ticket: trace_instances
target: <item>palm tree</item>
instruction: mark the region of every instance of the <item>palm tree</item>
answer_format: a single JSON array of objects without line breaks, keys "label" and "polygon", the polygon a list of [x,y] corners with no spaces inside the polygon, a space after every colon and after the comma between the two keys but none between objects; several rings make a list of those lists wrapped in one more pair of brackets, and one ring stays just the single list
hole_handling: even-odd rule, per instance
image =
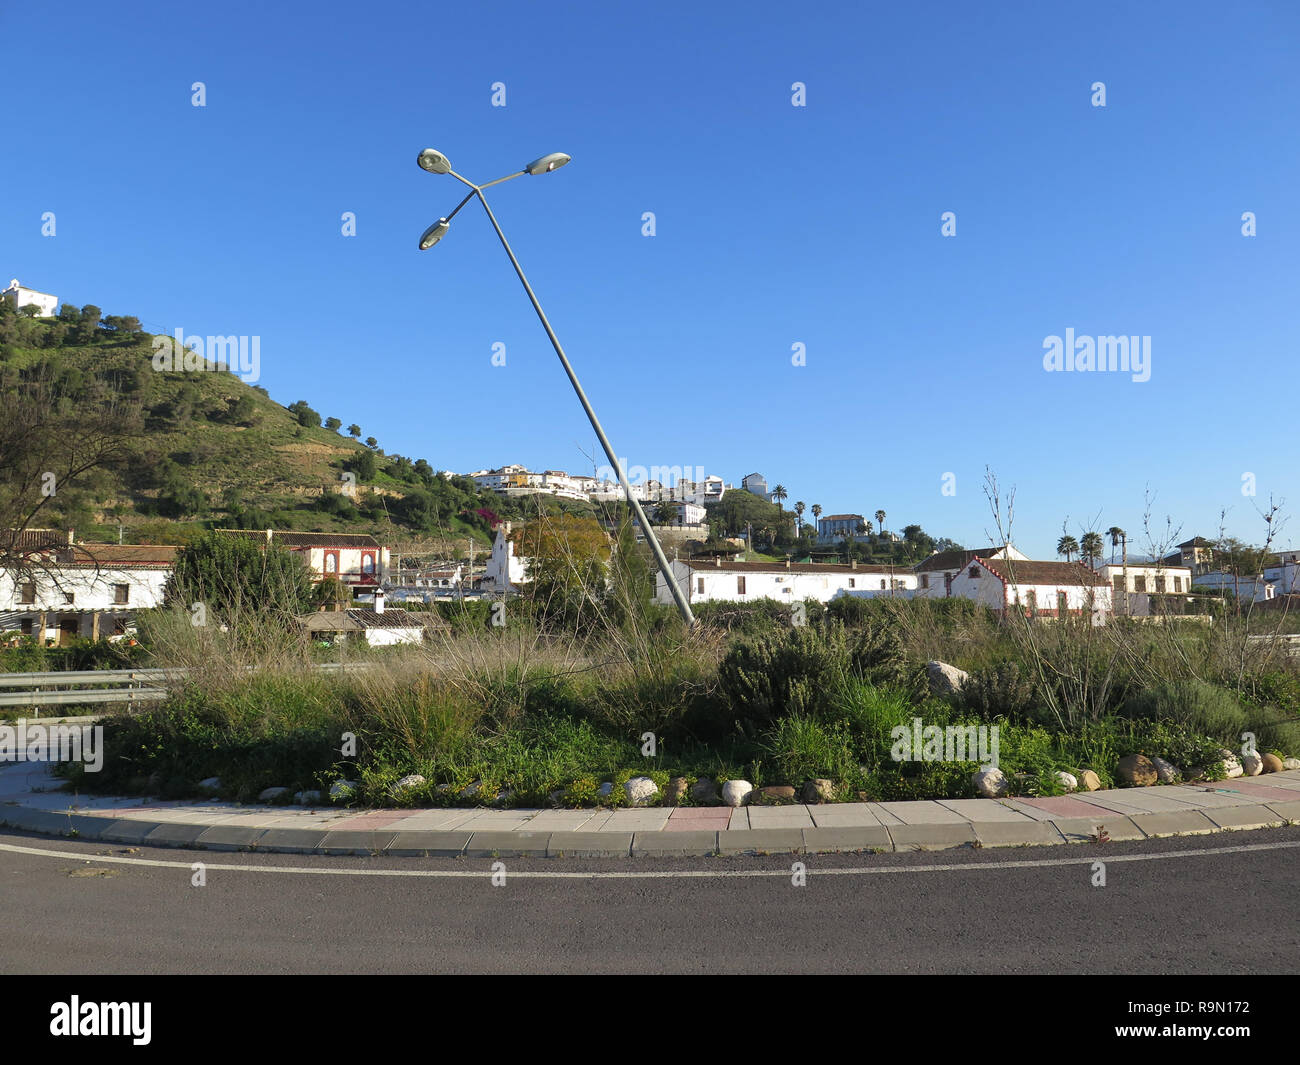
[{"label": "palm tree", "polygon": [[783,509],[781,505],[784,499],[788,497],[787,491],[783,485],[778,484],[773,489],[770,494],[772,500],[777,502],[779,509]]},{"label": "palm tree", "polygon": [[1107,531],[1112,549],[1112,564],[1114,564],[1115,549],[1121,541],[1126,538],[1126,532],[1117,526],[1113,526]]},{"label": "palm tree", "polygon": [[1078,552],[1080,548],[1078,541],[1073,537],[1067,534],[1062,536],[1059,540],[1057,546],[1057,554],[1066,556],[1067,562],[1072,561],[1073,554]]},{"label": "palm tree", "polygon": [[882,535],[884,534],[885,528],[884,524],[886,516],[886,512],[882,509],[878,509],[875,513],[877,527]]},{"label": "palm tree", "polygon": [[794,505],[794,510],[796,514],[797,522],[797,531],[801,531],[802,523],[802,516],[806,508],[804,501],[797,501]]},{"label": "palm tree", "polygon": [[1095,572],[1096,562],[1103,554],[1103,536],[1095,531],[1088,531],[1082,538],[1080,545],[1081,557],[1087,560]]},{"label": "palm tree", "polygon": [[810,508],[815,521],[818,520],[823,512],[823,508],[819,504],[815,504]]},{"label": "palm tree", "polygon": [[870,535],[873,531],[873,527],[870,521],[859,522],[857,529],[859,533],[863,535]]}]

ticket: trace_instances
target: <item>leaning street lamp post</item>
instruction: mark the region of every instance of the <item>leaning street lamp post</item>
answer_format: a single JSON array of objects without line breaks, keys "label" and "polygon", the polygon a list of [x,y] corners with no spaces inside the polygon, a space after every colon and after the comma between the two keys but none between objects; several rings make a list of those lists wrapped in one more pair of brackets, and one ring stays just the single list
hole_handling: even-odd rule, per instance
[{"label": "leaning street lamp post", "polygon": [[420,151],[417,161],[422,169],[435,174],[448,174],[471,189],[450,214],[439,219],[425,230],[419,241],[419,248],[424,251],[434,246],[447,234],[451,220],[474,197],[478,198],[514,268],[612,467],[616,471],[628,504],[644,532],[660,570],[686,624],[693,627],[695,620],[687,600],[639,502],[635,497],[625,472],[529,282],[483,194],[483,190],[527,174],[534,175],[548,173],[567,164],[571,157],[563,153],[551,153],[534,160],[521,170],[478,186],[454,171],[445,155],[431,148]]}]

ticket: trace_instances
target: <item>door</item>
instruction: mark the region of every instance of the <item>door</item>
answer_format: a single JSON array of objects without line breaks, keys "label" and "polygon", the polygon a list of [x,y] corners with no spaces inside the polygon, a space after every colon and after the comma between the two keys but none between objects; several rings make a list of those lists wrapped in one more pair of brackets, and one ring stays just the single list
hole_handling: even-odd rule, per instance
[{"label": "door", "polygon": [[80,619],[76,617],[59,619],[59,627],[58,646],[64,646],[71,643],[78,638],[80,631]]}]

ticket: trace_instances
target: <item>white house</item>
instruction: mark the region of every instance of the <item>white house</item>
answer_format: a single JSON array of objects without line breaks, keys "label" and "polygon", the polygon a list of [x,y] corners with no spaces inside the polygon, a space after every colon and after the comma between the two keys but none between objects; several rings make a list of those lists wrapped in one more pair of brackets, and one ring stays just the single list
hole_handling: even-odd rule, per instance
[{"label": "white house", "polygon": [[742,480],[742,488],[747,491],[766,500],[771,499],[765,477],[759,473],[755,472],[747,475]]},{"label": "white house", "polygon": [[1026,560],[1026,556],[1011,545],[1005,544],[1000,546],[994,545],[979,549],[958,549],[934,553],[912,568],[918,579],[917,596],[929,598],[942,598],[953,594],[949,588],[950,581],[976,558],[1009,558],[1015,560]]},{"label": "white house", "polygon": [[388,581],[390,577],[390,550],[380,546],[375,537],[365,534],[318,533],[220,529],[223,535],[245,537],[262,543],[279,545],[304,556],[315,581],[333,577],[354,590],[367,590]]},{"label": "white house", "polygon": [[1279,553],[1278,560],[1275,564],[1265,566],[1259,574],[1239,576],[1222,570],[1200,573],[1193,578],[1193,584],[1197,590],[1228,593],[1243,601],[1263,602],[1280,596],[1296,594],[1300,589],[1300,552],[1289,551]]},{"label": "white house", "polygon": [[844,536],[857,540],[865,539],[865,535],[858,532],[859,526],[865,525],[865,519],[863,515],[857,514],[834,514],[824,516],[817,519],[817,539],[823,543],[837,542]]},{"label": "white house", "polygon": [[38,317],[52,317],[57,309],[59,301],[55,295],[45,293],[30,289],[21,285],[15,277],[4,290],[0,291],[0,297],[10,302],[17,311],[28,305],[35,305],[40,308]]},{"label": "white house", "polygon": [[528,581],[525,560],[515,555],[513,543],[510,539],[512,524],[505,521],[497,527],[491,554],[487,563],[483,583],[487,590],[503,593],[511,591],[513,587]]},{"label": "white house", "polygon": [[[910,596],[917,585],[915,575],[905,569],[868,565],[828,565],[804,563],[744,562],[696,559],[673,561],[670,565],[676,581],[691,603],[719,601],[742,602],[768,598],[786,602],[814,599],[823,602],[844,596]],[[670,606],[674,601],[663,573],[656,575],[655,601]]]},{"label": "white house", "polygon": [[947,581],[950,596],[968,598],[1001,612],[1018,609],[1037,617],[1058,617],[1070,614],[1108,615],[1112,609],[1111,586],[1106,580],[1083,564],[1075,562],[1045,562],[1004,558],[976,558]]},{"label": "white house", "polygon": [[1186,594],[1192,591],[1193,583],[1191,567],[1144,562],[1124,564],[1105,564],[1097,567],[1097,573],[1109,583],[1115,593],[1156,594]]},{"label": "white house", "polygon": [[68,544],[40,554],[24,572],[0,571],[0,629],[65,643],[79,637],[96,639],[125,633],[138,610],[160,606],[166,579],[173,568],[178,548],[169,546]]},{"label": "white house", "polygon": [[334,611],[322,610],[303,616],[300,620],[308,634],[335,641],[358,638],[375,647],[422,642],[429,631],[449,628],[446,622],[435,615],[386,608],[383,589],[376,589],[374,609],[354,608]]}]

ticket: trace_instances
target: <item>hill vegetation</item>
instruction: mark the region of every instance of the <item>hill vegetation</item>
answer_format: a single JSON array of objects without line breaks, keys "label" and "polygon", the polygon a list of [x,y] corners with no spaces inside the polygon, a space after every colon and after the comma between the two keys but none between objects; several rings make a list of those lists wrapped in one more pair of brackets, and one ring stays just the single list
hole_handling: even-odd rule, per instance
[{"label": "hill vegetation", "polygon": [[[99,307],[63,307],[57,319],[33,319],[0,302],[0,392],[7,410],[27,410],[1,442],[17,456],[0,466],[0,492],[8,497],[7,518],[58,529],[74,528],[83,539],[117,539],[120,525],[124,542],[184,542],[208,528],[221,527],[371,532],[391,544],[464,552],[469,537],[487,543],[493,520],[543,512],[592,513],[590,506],[544,498],[522,502],[479,490],[467,477],[441,475],[427,459],[385,453],[373,435],[362,441],[362,427],[333,416],[324,418],[304,399],[282,406],[262,388],[207,362],[202,369],[155,369],[156,341],[133,316],[103,316]],[[82,451],[91,431],[111,436],[113,444],[84,470],[51,465],[51,451]],[[55,468],[57,489],[42,493],[41,474]]]}]

